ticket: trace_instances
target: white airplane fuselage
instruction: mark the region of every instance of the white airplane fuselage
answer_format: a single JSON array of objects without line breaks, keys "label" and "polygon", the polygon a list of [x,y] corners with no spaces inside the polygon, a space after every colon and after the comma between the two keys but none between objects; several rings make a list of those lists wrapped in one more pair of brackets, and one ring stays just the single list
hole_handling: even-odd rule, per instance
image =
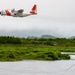
[{"label": "white airplane fuselage", "polygon": [[23,9],[17,10],[14,9],[10,10],[3,10],[0,12],[1,16],[6,16],[19,17],[24,17],[32,15],[36,15],[37,14],[36,9],[36,5],[34,5],[29,13],[24,13],[24,10]]}]

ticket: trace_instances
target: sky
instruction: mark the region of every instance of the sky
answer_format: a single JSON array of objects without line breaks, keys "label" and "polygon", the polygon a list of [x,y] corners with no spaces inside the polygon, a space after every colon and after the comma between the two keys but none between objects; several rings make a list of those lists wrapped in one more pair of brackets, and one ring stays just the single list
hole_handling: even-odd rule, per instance
[{"label": "sky", "polygon": [[0,10],[11,9],[15,8],[16,10],[20,9],[24,9],[25,14],[26,13],[29,13],[33,5],[36,4],[37,6],[37,13],[39,14],[35,15],[22,18],[18,18],[5,16],[0,16],[0,35],[6,35],[10,36],[8,35],[15,36],[22,36],[22,37],[26,35],[27,36],[40,36],[45,34],[57,36],[62,37],[68,37],[75,36],[75,0],[0,0]]}]

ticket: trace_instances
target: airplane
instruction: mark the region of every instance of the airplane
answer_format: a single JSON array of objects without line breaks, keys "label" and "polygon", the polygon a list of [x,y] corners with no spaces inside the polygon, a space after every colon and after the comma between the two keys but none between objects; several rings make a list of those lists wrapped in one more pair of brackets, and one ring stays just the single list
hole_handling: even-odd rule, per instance
[{"label": "airplane", "polygon": [[37,5],[35,4],[32,8],[30,12],[28,13],[24,13],[24,10],[23,9],[17,10],[14,9],[10,10],[4,10],[0,11],[0,15],[2,16],[6,16],[19,17],[24,17],[32,15],[36,15],[37,13]]}]

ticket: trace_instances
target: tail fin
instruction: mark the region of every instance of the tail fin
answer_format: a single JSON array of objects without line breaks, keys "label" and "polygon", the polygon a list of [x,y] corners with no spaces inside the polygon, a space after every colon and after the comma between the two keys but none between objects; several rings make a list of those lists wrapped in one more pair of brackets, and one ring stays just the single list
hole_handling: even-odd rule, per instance
[{"label": "tail fin", "polygon": [[30,13],[33,14],[37,14],[37,5],[34,5],[31,10]]}]

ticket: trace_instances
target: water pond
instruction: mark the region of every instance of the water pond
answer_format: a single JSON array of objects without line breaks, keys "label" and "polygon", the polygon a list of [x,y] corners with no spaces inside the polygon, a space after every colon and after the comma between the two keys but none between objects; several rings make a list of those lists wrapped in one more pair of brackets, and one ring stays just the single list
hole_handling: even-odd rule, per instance
[{"label": "water pond", "polygon": [[71,55],[71,60],[67,60],[53,61],[43,61],[31,60],[27,60],[15,62],[0,62],[0,75],[75,75],[75,64],[74,66],[75,62],[75,56],[73,55]]}]

